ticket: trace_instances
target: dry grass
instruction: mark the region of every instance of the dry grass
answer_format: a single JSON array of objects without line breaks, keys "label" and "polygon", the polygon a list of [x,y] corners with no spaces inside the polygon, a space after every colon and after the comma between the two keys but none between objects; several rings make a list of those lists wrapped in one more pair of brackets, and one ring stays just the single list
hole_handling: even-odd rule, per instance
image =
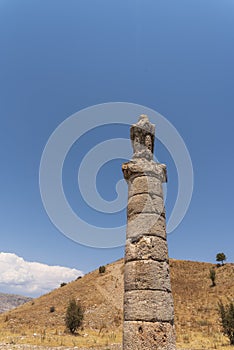
[{"label": "dry grass", "polygon": [[[201,349],[230,349],[234,347],[228,347],[228,339],[221,334],[221,329],[220,322],[217,311],[217,306],[220,299],[225,303],[234,299],[234,264],[227,264],[218,268],[212,264],[196,262],[170,260],[170,266],[172,287],[175,307],[175,320],[177,335],[177,340],[178,346],[182,348]],[[212,266],[216,268],[216,287],[211,287],[211,281],[209,278],[209,271]]]},{"label": "dry grass", "polygon": [[114,332],[102,332],[89,330],[86,332],[83,331],[78,334],[74,335],[67,334],[66,332],[54,330],[48,328],[42,330],[37,333],[33,333],[29,331],[18,333],[12,332],[0,331],[0,343],[17,344],[29,344],[33,345],[55,347],[59,346],[88,348],[108,346],[108,345],[121,342],[121,335]]},{"label": "dry grass", "polygon": [[[123,261],[121,260],[106,266],[106,273],[102,275],[97,270],[87,275],[82,278],[24,305],[0,316],[0,342],[34,344],[38,345],[61,346],[97,347],[121,342],[122,328],[123,280]],[[208,271],[213,264],[185,261],[170,260],[171,277],[175,308],[175,319],[178,349],[223,349],[228,350],[232,348],[228,346],[228,339],[222,336],[217,311],[217,304],[220,299],[224,302],[234,299],[234,265],[228,264],[216,269],[217,286],[212,289]],[[64,326],[64,316],[68,301],[72,297],[80,301],[85,310],[85,317],[84,328],[77,337],[66,333]],[[55,312],[50,312],[51,306],[55,306]]]}]

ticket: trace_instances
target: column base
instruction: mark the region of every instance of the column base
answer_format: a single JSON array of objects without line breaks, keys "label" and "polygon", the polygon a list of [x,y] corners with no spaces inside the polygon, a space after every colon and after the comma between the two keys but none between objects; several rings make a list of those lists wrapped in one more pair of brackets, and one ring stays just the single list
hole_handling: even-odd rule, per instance
[{"label": "column base", "polygon": [[175,332],[175,328],[172,324],[165,322],[153,322],[131,321],[124,321],[123,350],[176,350]]}]

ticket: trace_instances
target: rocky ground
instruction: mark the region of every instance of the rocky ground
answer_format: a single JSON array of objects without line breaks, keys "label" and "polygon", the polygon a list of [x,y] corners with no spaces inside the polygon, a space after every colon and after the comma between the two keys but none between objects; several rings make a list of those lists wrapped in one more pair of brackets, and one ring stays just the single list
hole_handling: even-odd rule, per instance
[{"label": "rocky ground", "polygon": [[[48,347],[32,345],[22,345],[0,344],[0,350],[43,350],[83,350],[87,350],[87,348],[69,347]],[[115,344],[113,345],[109,345],[104,347],[92,348],[90,349],[95,350],[121,350],[121,345],[119,344]]]},{"label": "rocky ground", "polygon": [[[0,344],[0,350],[87,350],[87,348],[69,347],[48,347],[32,345],[22,345]],[[103,347],[93,348],[95,347],[90,348],[90,350],[121,350],[122,348],[120,344],[112,344],[114,345],[110,345]],[[193,350],[191,349],[176,349],[179,350]],[[199,349],[193,349],[196,350],[201,350]]]}]

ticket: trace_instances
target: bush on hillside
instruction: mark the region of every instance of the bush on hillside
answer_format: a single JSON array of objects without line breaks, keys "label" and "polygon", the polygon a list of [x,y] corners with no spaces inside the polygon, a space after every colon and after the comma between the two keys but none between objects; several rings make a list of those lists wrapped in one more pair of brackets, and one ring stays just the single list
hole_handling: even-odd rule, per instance
[{"label": "bush on hillside", "polygon": [[100,266],[99,269],[99,273],[101,274],[105,273],[106,269],[105,266]]},{"label": "bush on hillside", "polygon": [[213,266],[211,269],[210,267],[210,278],[212,282],[212,286],[211,284],[212,287],[216,286],[215,280],[216,278],[216,272]]},{"label": "bush on hillside", "polygon": [[84,314],[83,310],[80,304],[78,303],[76,303],[75,299],[71,299],[67,307],[65,319],[66,328],[73,334],[77,331],[76,330],[82,326]]},{"label": "bush on hillside", "polygon": [[218,305],[219,309],[218,308],[220,319],[221,317],[221,322],[223,330],[223,334],[227,336],[229,338],[231,346],[232,345],[234,345],[234,303],[232,302],[224,306],[222,302],[221,301]]},{"label": "bush on hillside", "polygon": [[53,306],[50,307],[50,311],[51,313],[55,312],[55,307]]}]

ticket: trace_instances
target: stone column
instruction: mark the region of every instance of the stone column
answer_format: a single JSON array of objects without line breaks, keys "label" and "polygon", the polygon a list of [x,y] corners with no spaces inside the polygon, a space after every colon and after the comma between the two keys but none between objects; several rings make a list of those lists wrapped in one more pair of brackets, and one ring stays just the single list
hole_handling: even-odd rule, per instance
[{"label": "stone column", "polygon": [[128,184],[127,235],[125,253],[125,265],[124,282],[125,286],[124,301],[124,319],[123,342],[123,350],[175,350],[174,311],[169,272],[169,264],[166,234],[165,213],[162,184],[167,181],[166,166],[153,161],[154,138],[155,126],[150,123],[147,116],[141,115],[138,122],[131,127],[131,139],[134,153],[131,161],[122,165],[124,176]]}]

